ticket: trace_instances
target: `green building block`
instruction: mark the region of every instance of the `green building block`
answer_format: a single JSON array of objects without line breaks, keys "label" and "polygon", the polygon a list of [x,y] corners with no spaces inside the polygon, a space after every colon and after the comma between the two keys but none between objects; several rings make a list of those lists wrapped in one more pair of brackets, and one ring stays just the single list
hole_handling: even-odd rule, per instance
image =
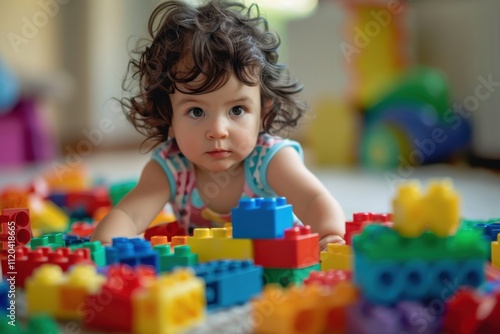
[{"label": "green building block", "polygon": [[105,266],[106,264],[106,259],[105,248],[101,243],[100,241],[94,241],[92,242],[86,242],[79,244],[71,245],[70,248],[73,252],[76,249],[84,248],[88,248],[90,249],[91,257],[94,262],[98,267]]},{"label": "green building block", "polygon": [[192,253],[189,245],[179,245],[174,247],[174,251],[172,254],[171,250],[170,245],[166,244],[156,245],[153,249],[159,253],[160,272],[166,272],[170,271],[175,267],[179,267],[196,266],[198,263],[198,254]]},{"label": "green building block", "polygon": [[138,181],[128,181],[124,182],[116,183],[110,186],[109,193],[111,201],[113,206],[117,204],[126,194],[136,186],[137,182]]},{"label": "green building block", "polygon": [[284,287],[291,285],[302,285],[304,280],[309,277],[310,271],[320,271],[320,263],[308,267],[302,268],[297,269],[297,268],[286,269],[278,268],[263,268],[264,276],[264,284],[277,283]]},{"label": "green building block", "polygon": [[353,237],[353,248],[355,253],[362,254],[368,258],[374,260],[379,260],[390,259],[402,261],[412,259],[430,260],[453,259],[457,260],[478,259],[487,259],[487,245],[480,231],[475,230],[459,229],[455,235],[443,238],[437,236],[429,231],[424,232],[421,236],[414,238],[401,237],[395,230],[388,227],[374,224],[366,226],[362,233]]},{"label": "green building block", "polygon": [[61,332],[58,327],[54,319],[49,316],[40,314],[32,316],[28,319],[28,324],[25,323],[24,318],[22,322],[18,317],[13,323],[7,316],[2,316],[0,323],[0,333],[5,334],[38,334],[42,333],[47,334],[57,334]]},{"label": "green building block", "polygon": [[55,233],[50,233],[34,238],[31,239],[30,244],[32,250],[36,249],[38,247],[50,247],[53,249],[66,246],[64,241],[63,238],[63,234],[59,232],[53,232]]}]

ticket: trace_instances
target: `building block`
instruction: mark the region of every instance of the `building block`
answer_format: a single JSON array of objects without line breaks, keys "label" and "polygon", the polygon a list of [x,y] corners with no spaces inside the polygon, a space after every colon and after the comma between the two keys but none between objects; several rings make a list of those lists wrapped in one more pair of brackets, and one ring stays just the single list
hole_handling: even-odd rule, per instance
[{"label": "building block", "polygon": [[105,248],[101,243],[100,241],[88,241],[86,242],[80,243],[72,245],[70,247],[73,251],[77,249],[81,249],[86,248],[90,250],[90,253],[92,261],[94,262],[96,266],[101,267],[106,265],[106,253]]},{"label": "building block", "polygon": [[186,245],[180,245],[173,248],[174,250],[172,254],[171,249],[171,245],[163,244],[165,245],[156,245],[153,249],[158,252],[159,256],[159,272],[165,272],[170,271],[176,267],[195,267],[198,263],[198,254],[192,253],[190,246]]},{"label": "building block", "polygon": [[254,263],[265,268],[304,268],[319,263],[319,237],[317,233],[311,233],[311,226],[297,226],[284,230],[284,237],[281,239],[256,239],[252,240],[253,244],[253,253]]},{"label": "building block", "polygon": [[352,270],[353,256],[352,248],[348,245],[328,244],[326,251],[321,251],[320,255],[321,259],[321,271],[334,270],[343,270],[348,271]]},{"label": "building block", "polygon": [[345,239],[347,245],[352,245],[352,237],[362,231],[365,226],[369,224],[376,223],[381,224],[385,226],[392,226],[392,214],[388,213],[359,212],[353,214],[353,218],[352,221],[347,221],[345,226],[346,228],[346,232],[344,236],[344,241]]},{"label": "building block", "polygon": [[63,271],[67,271],[72,266],[76,264],[94,264],[90,258],[90,253],[88,249],[80,249],[73,252],[68,248],[60,248],[53,250],[49,247],[40,247],[35,250],[31,250],[25,246],[16,247],[15,260],[15,264],[10,263],[7,257],[1,257],[2,272],[4,276],[15,277],[15,285],[18,287],[24,287],[26,278],[32,275],[34,269],[46,263],[58,265]]},{"label": "building block", "polygon": [[433,304],[428,304],[412,301],[402,301],[391,307],[376,305],[370,303],[364,300],[361,300],[347,308],[347,326],[349,333],[364,334],[374,334],[385,333],[389,334],[412,333],[435,334],[440,333],[442,317],[443,312],[440,313],[432,308]]},{"label": "building block", "polygon": [[304,268],[291,268],[287,269],[279,268],[264,268],[264,284],[268,284],[275,283],[280,285],[284,287],[291,285],[302,285],[304,280],[308,278],[311,271],[320,271],[320,263]]},{"label": "building block", "polygon": [[31,225],[32,229],[40,230],[42,233],[59,232],[63,232],[67,230],[69,222],[69,216],[59,207],[49,200],[44,200],[40,198],[30,198],[30,207]]},{"label": "building block", "polygon": [[81,237],[74,235],[70,235],[64,234],[63,236],[63,240],[66,246],[70,247],[75,245],[84,243],[90,241],[90,237]]},{"label": "building block", "polygon": [[368,225],[361,234],[354,236],[353,241],[353,249],[356,255],[361,254],[375,260],[393,259],[398,260],[419,259],[427,261],[455,259],[455,260],[478,259],[487,259],[487,246],[480,231],[474,230],[458,230],[455,235],[447,237],[439,237],[430,231],[426,231],[418,237],[410,238],[400,236],[397,231],[386,226],[376,225]]},{"label": "building block", "polygon": [[278,197],[276,198],[248,198],[240,199],[238,207],[232,209],[232,228],[233,238],[238,239],[271,239],[282,238],[284,235],[284,230],[293,226],[294,218],[293,219],[292,205],[286,203],[285,197]]},{"label": "building block", "polygon": [[163,236],[155,235],[157,236],[152,236],[150,240],[152,247],[157,246],[155,245],[169,244],[169,242],[167,236]]},{"label": "building block", "polygon": [[230,307],[235,305],[247,303],[253,297],[261,293],[263,285],[262,278],[263,273],[262,268],[253,264],[251,260],[235,261],[221,260],[223,261],[214,261],[200,264],[194,268],[195,274],[204,280],[206,288],[206,296],[207,308],[209,311],[217,309]]},{"label": "building block", "polygon": [[500,235],[498,235],[496,241],[491,242],[491,263],[494,268],[500,269]]},{"label": "building block", "polygon": [[112,239],[112,246],[105,248],[106,258],[106,264],[119,263],[127,264],[131,266],[142,265],[150,265],[159,270],[159,258],[158,253],[152,250],[150,242],[139,238],[132,238],[130,239],[121,237]]},{"label": "building block", "polygon": [[180,245],[188,245],[188,236],[173,236],[170,243],[171,247],[174,247]]},{"label": "building block", "polygon": [[73,235],[81,237],[90,237],[94,231],[97,225],[97,222],[93,222],[89,223],[85,222],[74,222],[71,226],[70,230],[65,233],[68,235]]},{"label": "building block", "polygon": [[35,270],[32,276],[27,279],[26,284],[26,291],[27,309],[29,314],[45,313],[60,319],[79,319],[84,316],[80,309],[84,303],[87,296],[97,292],[105,282],[105,277],[97,274],[94,266],[86,265],[76,265],[65,275],[60,267],[56,265],[44,264]]},{"label": "building block", "polygon": [[158,225],[153,226],[148,228],[144,233],[144,239],[149,240],[154,236],[166,236],[169,242],[171,241],[172,237],[177,236],[187,235],[187,231],[179,225],[178,221],[172,221],[174,222],[165,223]]},{"label": "building block", "polygon": [[59,328],[55,320],[51,317],[47,315],[43,314],[37,314],[39,315],[29,316],[27,324],[23,323],[15,322],[15,326],[9,323],[9,319],[7,318],[0,320],[0,333],[7,334],[37,334],[41,333],[48,334],[60,334]]},{"label": "building block", "polygon": [[150,286],[141,288],[133,295],[133,310],[132,314],[133,320],[133,333],[150,333],[165,334],[182,333],[200,323],[205,319],[205,305],[206,305],[204,284],[202,280],[194,276],[190,270],[181,269],[173,272],[174,273],[160,275]]},{"label": "building block", "polygon": [[58,232],[53,232],[55,233],[48,233],[38,237],[32,239],[30,245],[32,250],[33,250],[39,247],[50,247],[53,249],[66,246],[66,244],[64,240],[64,236],[62,233]]},{"label": "building block", "polygon": [[111,202],[112,206],[114,206],[118,204],[125,195],[129,192],[137,185],[137,181],[135,180],[130,180],[128,181],[118,182],[111,185],[110,184],[109,191],[109,195]]},{"label": "building block", "polygon": [[95,294],[88,296],[82,308],[84,315],[83,321],[86,328],[104,331],[112,331],[131,332],[133,326],[132,321],[133,317],[132,306],[132,294],[138,291],[139,287],[145,287],[151,285],[156,278],[154,268],[147,266],[139,266],[133,267],[123,264],[113,264],[108,267],[107,274],[107,280],[100,290]]},{"label": "building block", "polygon": [[96,186],[89,189],[75,190],[67,192],[66,206],[70,211],[77,209],[82,208],[86,214],[86,216],[92,216],[98,208],[103,207],[107,207],[111,206],[111,201],[109,196],[109,192],[107,187],[101,186]]},{"label": "building block", "polygon": [[210,229],[206,228],[196,228],[194,231],[193,236],[188,238],[188,244],[191,248],[191,252],[198,254],[198,258],[199,262],[206,262],[215,260],[228,259],[239,260],[252,259],[253,255],[253,248],[252,241],[248,239],[234,239],[229,236],[229,232],[227,228],[214,228]]},{"label": "building block", "polygon": [[414,300],[419,301],[436,298],[443,298],[443,291],[448,291],[448,299],[461,286],[479,287],[484,281],[484,269],[485,261],[480,259],[474,259],[459,261],[447,259],[432,261],[424,261],[419,259],[400,261],[389,259],[382,261],[374,261],[362,254],[356,254],[354,261],[354,281],[368,301],[378,304],[393,304],[400,300]]},{"label": "building block", "polygon": [[29,208],[28,191],[22,188],[14,186],[3,188],[0,192],[0,209],[23,208]]},{"label": "building block", "polygon": [[300,287],[295,286],[285,289],[273,285],[265,286],[261,296],[256,298],[251,302],[254,327],[254,333],[258,334],[281,333],[293,334],[322,333],[346,333],[347,329],[345,321],[346,308],[357,300],[358,292],[354,285],[348,282],[343,282],[331,288],[327,288],[316,285],[312,285]]},{"label": "building block", "polygon": [[4,313],[8,313],[9,312],[7,309],[9,305],[9,300],[8,296],[10,287],[8,283],[5,279],[1,279],[3,280],[0,280],[0,315]]},{"label": "building block", "polygon": [[340,282],[347,281],[351,281],[352,275],[351,271],[341,270],[328,270],[326,271],[311,271],[308,278],[304,279],[304,285],[309,285],[316,284],[329,287],[333,286]]},{"label": "building block", "polygon": [[396,196],[393,200],[393,209],[394,229],[398,231],[402,236],[409,237],[418,237],[427,229],[431,231],[439,237],[446,237],[454,234],[458,228],[460,223],[459,208],[459,195],[454,191],[452,181],[448,179],[430,181],[428,187],[426,194],[421,193],[420,185],[418,181],[414,181],[401,184],[398,188]]},{"label": "building block", "polygon": [[29,209],[3,209],[0,218],[0,253],[6,254],[9,247],[9,240],[13,242],[11,247],[16,247],[20,245],[25,245],[30,242],[32,235],[30,223]]}]

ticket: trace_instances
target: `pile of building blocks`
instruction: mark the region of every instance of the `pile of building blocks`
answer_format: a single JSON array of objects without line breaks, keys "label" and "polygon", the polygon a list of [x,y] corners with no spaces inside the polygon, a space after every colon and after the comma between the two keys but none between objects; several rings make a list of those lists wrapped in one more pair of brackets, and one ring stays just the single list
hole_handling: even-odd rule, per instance
[{"label": "pile of building blocks", "polygon": [[[167,214],[161,213],[142,238],[114,238],[110,246],[88,240],[97,222],[131,188],[132,183],[117,186],[111,191],[100,186],[96,191],[78,188],[82,181],[74,174],[73,188],[66,192],[59,187],[54,193],[33,185],[29,191],[28,208],[8,208],[15,203],[25,203],[23,192],[9,191],[1,202],[1,263],[4,278],[14,276],[16,288],[24,289],[28,316],[34,319],[43,312],[58,320],[72,319],[87,330],[103,332],[113,331],[141,333],[180,333],[200,325],[215,311],[223,311],[248,302],[251,307],[250,321],[256,333],[417,333],[497,333],[498,329],[500,278],[499,270],[498,221],[476,222],[460,222],[458,197],[449,181],[431,182],[425,194],[415,182],[402,183],[394,197],[392,213],[355,212],[352,221],[346,223],[346,245],[330,244],[320,253],[318,234],[295,222],[292,207],[284,198],[243,198],[232,212],[232,220],[223,227],[194,229],[190,236]],[[0,287],[0,304],[9,305],[9,285],[5,280]],[[8,257],[10,248],[16,258],[14,274]],[[54,225],[48,221],[53,218],[60,222]],[[491,264],[486,266],[491,251]]]}]

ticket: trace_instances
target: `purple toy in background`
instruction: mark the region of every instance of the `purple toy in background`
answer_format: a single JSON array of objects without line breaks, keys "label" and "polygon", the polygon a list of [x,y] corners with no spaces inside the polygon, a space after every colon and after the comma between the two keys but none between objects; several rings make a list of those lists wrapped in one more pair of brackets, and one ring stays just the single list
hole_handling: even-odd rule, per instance
[{"label": "purple toy in background", "polygon": [[46,161],[55,158],[56,147],[55,143],[40,115],[39,104],[35,97],[31,98],[26,97],[20,99],[10,112],[0,115],[0,167],[21,165],[32,162]]}]

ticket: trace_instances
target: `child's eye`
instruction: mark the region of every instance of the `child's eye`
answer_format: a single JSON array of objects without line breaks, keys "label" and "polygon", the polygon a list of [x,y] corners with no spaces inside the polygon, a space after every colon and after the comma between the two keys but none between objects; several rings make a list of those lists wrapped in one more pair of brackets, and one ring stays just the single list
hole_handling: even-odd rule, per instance
[{"label": "child's eye", "polygon": [[193,108],[188,111],[188,115],[193,118],[200,118],[204,116],[205,114],[205,112],[200,108]]},{"label": "child's eye", "polygon": [[245,109],[241,106],[236,106],[232,108],[231,107],[230,114],[236,116],[241,116],[245,113]]}]

